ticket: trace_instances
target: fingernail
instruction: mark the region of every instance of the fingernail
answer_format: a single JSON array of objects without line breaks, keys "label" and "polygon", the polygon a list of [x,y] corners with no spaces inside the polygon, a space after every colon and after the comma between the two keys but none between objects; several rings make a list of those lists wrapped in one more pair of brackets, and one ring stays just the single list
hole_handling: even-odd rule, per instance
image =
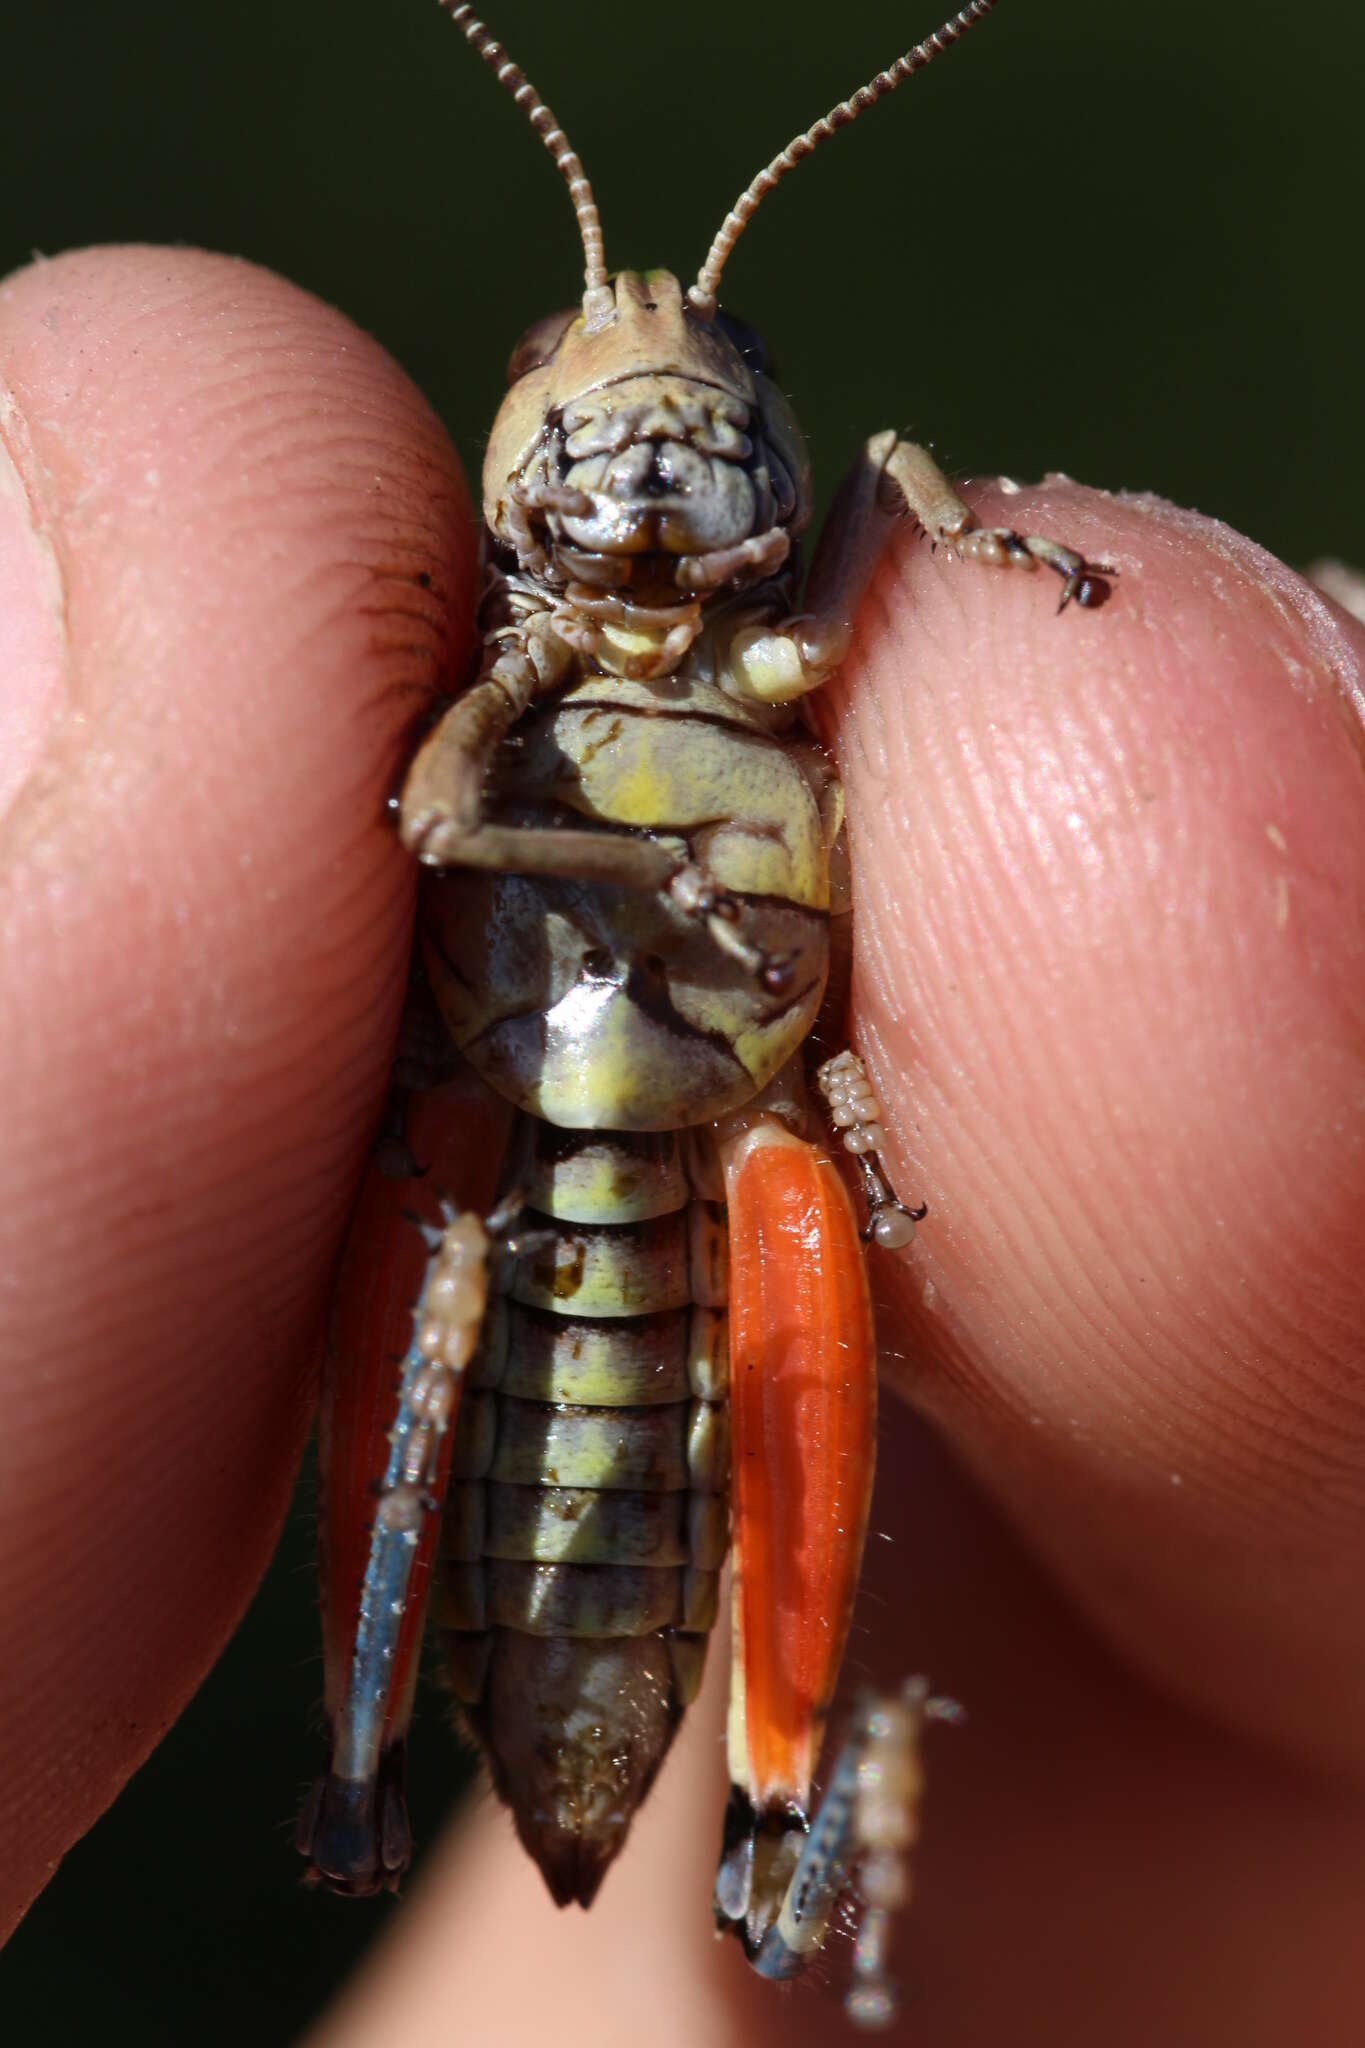
[{"label": "fingernail", "polygon": [[26,443],[22,419],[7,388],[0,383],[0,819],[11,809],[41,754],[47,733],[66,694],[65,625],[62,580],[56,551],[31,498],[20,467]]}]

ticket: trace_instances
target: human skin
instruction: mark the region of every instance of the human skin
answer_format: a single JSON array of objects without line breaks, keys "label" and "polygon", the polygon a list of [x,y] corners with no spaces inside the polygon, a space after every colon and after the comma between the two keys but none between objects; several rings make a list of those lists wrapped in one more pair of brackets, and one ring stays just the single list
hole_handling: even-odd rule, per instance
[{"label": "human skin", "polygon": [[[888,1400],[868,1577],[850,1657],[858,1679],[924,1668],[968,1705],[966,1728],[936,1733],[903,1967],[916,1989],[906,2028],[940,2044],[1354,2041],[1365,2001],[1356,1925],[1365,1874],[1365,1435],[1361,1423],[1365,820],[1361,800],[1364,631],[1250,543],[1192,514],[1061,485],[971,493],[983,518],[1054,534],[1120,570],[1108,608],[1056,617],[1052,578],[965,566],[898,535],[827,712],[848,795],[857,883],[856,1033],[883,1099],[897,1184],[931,1212],[911,1255],[874,1261],[889,1376],[935,1429]],[[440,424],[381,350],[332,311],[250,266],[184,251],[100,250],[37,265],[0,286],[0,632],[0,1393],[0,1819],[7,1928],[184,1707],[239,1619],[274,1545],[311,1414],[322,1316],[342,1225],[380,1102],[402,985],[414,880],[382,810],[417,718],[470,648],[475,546],[468,496]],[[829,1991],[775,1996],[709,1937],[706,1906],[723,1801],[718,1644],[707,1689],[593,1914],[556,1913],[491,1803],[439,1854],[394,1935],[316,2042],[560,2039],[691,2042],[829,2039]]]}]

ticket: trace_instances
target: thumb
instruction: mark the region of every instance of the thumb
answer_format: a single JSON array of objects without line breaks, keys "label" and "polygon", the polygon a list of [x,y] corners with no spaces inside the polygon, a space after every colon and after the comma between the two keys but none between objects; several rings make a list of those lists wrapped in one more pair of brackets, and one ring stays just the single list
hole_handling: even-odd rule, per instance
[{"label": "thumb", "polygon": [[5,1421],[0,1511],[0,1803],[7,1923],[165,1731],[236,1624],[277,1536],[312,1404],[312,1364],[337,1238],[383,1081],[404,979],[412,877],[382,812],[408,729],[469,629],[469,519],[457,465],[437,421],[383,352],[329,309],[249,266],[189,252],[101,250],[33,266],[0,289],[0,367],[4,374],[0,586],[5,594],[0,845],[0,1392]]}]

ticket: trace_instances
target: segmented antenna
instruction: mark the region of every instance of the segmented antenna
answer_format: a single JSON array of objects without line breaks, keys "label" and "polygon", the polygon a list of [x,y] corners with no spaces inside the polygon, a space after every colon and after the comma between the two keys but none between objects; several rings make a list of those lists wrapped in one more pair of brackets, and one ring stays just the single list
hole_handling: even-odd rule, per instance
[{"label": "segmented antenna", "polygon": [[994,8],[998,0],[973,0],[925,41],[915,46],[797,137],[752,180],[723,221],[695,283],[688,289],[688,302],[694,311],[707,318],[716,310],[716,290],[724,264],[763,197],[797,164],[837,130],[845,126],[956,42]]},{"label": "segmented antenna", "polygon": [[602,228],[592,190],[580,160],[554,116],[525,75],[467,4],[452,5],[450,0],[438,0],[472,46],[494,70],[499,81],[525,113],[568,185],[583,245],[585,264],[584,313],[589,325],[615,308],[607,277]]}]

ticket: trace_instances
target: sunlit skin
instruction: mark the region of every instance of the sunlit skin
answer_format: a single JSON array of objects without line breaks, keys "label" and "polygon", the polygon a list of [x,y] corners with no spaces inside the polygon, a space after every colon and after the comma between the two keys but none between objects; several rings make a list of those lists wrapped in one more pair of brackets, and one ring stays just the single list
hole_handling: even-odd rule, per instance
[{"label": "sunlit skin", "polygon": [[[1364,633],[1250,544],[1186,513],[1065,487],[971,494],[982,517],[1060,533],[1121,572],[1104,612],[1058,623],[1042,578],[965,568],[903,538],[871,591],[830,715],[853,823],[859,918],[854,1022],[882,1102],[897,1185],[931,1207],[912,1252],[876,1264],[885,1365],[950,1447],[887,1399],[867,1582],[850,1649],[853,1680],[923,1668],[969,1707],[966,1728],[931,1732],[915,1901],[899,1942],[909,2037],[956,2044],[1351,2041],[1365,1994],[1357,1924],[1365,1874],[1365,1449],[1359,1429],[1365,833],[1359,796]],[[456,461],[431,411],[375,346],[305,295],[248,267],[187,252],[99,251],[33,267],[0,296],[3,440],[19,480],[0,500],[4,802],[0,831],[0,1338],[6,1422],[0,1537],[4,1882],[9,1925],[186,1703],[236,1623],[273,1547],[306,1431],[334,1253],[380,1099],[402,986],[413,878],[381,815],[412,717],[468,645],[475,539]],[[315,2038],[331,2048],[397,2040],[601,2041],[601,2011],[655,2043],[829,2041],[836,2006],[820,1986],[777,1998],[711,1937],[707,1908],[725,1786],[719,1656],[703,1696],[593,1913],[559,1914],[491,1803],[452,1830],[389,1944]]]}]

